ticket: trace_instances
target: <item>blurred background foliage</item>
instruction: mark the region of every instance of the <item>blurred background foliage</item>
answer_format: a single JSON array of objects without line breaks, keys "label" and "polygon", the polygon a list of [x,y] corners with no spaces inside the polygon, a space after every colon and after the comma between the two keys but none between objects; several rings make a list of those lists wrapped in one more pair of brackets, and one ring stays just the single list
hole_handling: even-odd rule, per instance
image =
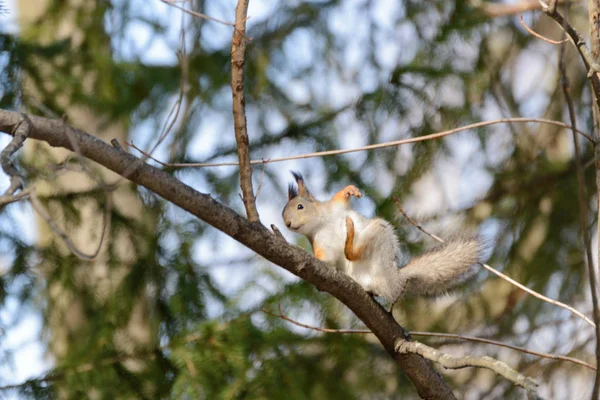
[{"label": "blurred background foliage", "polygon": [[[41,189],[41,199],[64,229],[86,250],[98,247],[105,212],[109,222],[98,260],[87,263],[70,254],[27,204],[11,204],[0,215],[0,331],[6,338],[33,318],[41,326],[38,339],[44,343],[45,360],[25,360],[19,347],[0,341],[0,355],[6,371],[43,363],[48,371],[2,393],[17,398],[319,398],[336,399],[415,398],[415,390],[374,339],[363,335],[324,334],[296,327],[260,311],[281,309],[292,318],[328,328],[359,328],[363,325],[335,300],[259,258],[240,245],[145,190],[121,182],[116,190],[106,188],[116,177],[78,159],[31,143],[19,162],[24,175]],[[246,103],[252,158],[264,159],[371,144],[428,134],[479,121],[508,117],[541,117],[568,121],[558,70],[559,48],[528,35],[506,3],[465,1],[363,1],[337,0],[277,2],[250,0],[246,62]],[[114,138],[150,149],[171,120],[176,122],[154,155],[167,163],[236,161],[229,83],[231,26],[187,15],[158,1],[17,0],[0,7],[5,22],[0,31],[0,107],[54,117],[65,116],[71,124],[107,140]],[[368,196],[355,204],[365,215],[379,214],[394,223],[408,253],[417,254],[433,244],[400,217],[391,196],[396,194],[407,212],[440,236],[460,231],[477,231],[490,238],[489,264],[542,293],[592,314],[578,221],[572,133],[552,126],[532,124],[493,125],[410,146],[257,166],[254,175],[262,223],[279,225],[291,169],[302,171],[316,197],[324,199],[346,184],[355,184]],[[563,310],[540,301],[483,272],[473,282],[440,299],[406,299],[394,309],[397,320],[411,330],[472,334],[536,350],[575,356],[593,364],[594,330]],[[541,394],[548,398],[586,398],[591,393],[592,371],[568,363],[551,361],[481,344],[423,339],[453,354],[491,355],[541,382]],[[178,178],[243,213],[236,167],[167,168]],[[518,398],[524,394],[486,370],[443,371],[459,399]],[[568,44],[565,61],[580,128],[592,132],[590,94],[583,67]],[[193,0],[179,5],[225,21],[234,20],[234,0]],[[557,39],[560,29],[538,11],[525,11],[524,20],[539,33]],[[584,35],[588,31],[585,3],[573,1],[568,11],[570,20]],[[595,233],[594,172],[588,165],[585,178],[591,211],[586,228]],[[584,164],[592,160],[592,147],[582,139]],[[287,238],[309,249],[306,241],[285,231]],[[0,385],[19,383],[3,376]]]}]

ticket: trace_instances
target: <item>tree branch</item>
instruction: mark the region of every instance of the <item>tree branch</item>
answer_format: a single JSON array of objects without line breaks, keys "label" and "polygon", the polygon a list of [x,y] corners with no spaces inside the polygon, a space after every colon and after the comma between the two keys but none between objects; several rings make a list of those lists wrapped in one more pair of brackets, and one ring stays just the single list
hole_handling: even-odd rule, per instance
[{"label": "tree branch", "polygon": [[[495,346],[502,347],[543,358],[566,361],[581,365],[589,369],[596,371],[596,367],[579,359],[571,357],[558,355],[554,354],[537,352],[526,348],[507,344],[502,342],[484,338],[457,334],[430,332],[410,331],[410,336],[416,336],[433,337],[463,340],[487,344]],[[289,317],[283,314],[280,306],[278,307],[279,313],[277,314],[264,308],[260,310],[267,314],[287,321],[297,326],[316,331],[325,333],[346,334],[373,334],[369,329],[337,329],[325,328],[304,324]]]},{"label": "tree branch", "polygon": [[477,367],[489,369],[511,381],[517,385],[526,389],[530,397],[537,399],[541,398],[537,394],[537,388],[538,384],[532,379],[523,375],[509,367],[504,363],[488,356],[480,357],[469,356],[455,357],[419,342],[411,342],[400,339],[396,347],[397,352],[406,354],[411,353],[420,355],[443,366],[448,369],[460,369],[468,367]]},{"label": "tree branch", "polygon": [[[585,187],[584,171],[581,158],[581,151],[578,137],[575,131],[577,125],[575,107],[570,94],[570,86],[566,70],[565,53],[565,45],[561,45],[560,50],[558,64],[560,73],[562,90],[567,107],[570,122],[572,127],[572,135],[574,143],[574,158],[576,169],[576,174],[578,194],[578,213],[581,237],[585,255],[586,265],[588,269],[589,281],[593,310],[593,316],[595,324],[596,347],[595,349],[596,365],[600,365],[600,313],[598,297],[597,277],[594,267],[590,235],[588,229],[588,214],[587,197]],[[595,381],[593,389],[593,398],[597,399],[600,387],[600,368],[595,373]],[[565,8],[565,17],[562,29],[566,31],[566,26],[568,19],[568,7]]]},{"label": "tree branch", "polygon": [[562,14],[558,12],[555,1],[548,4],[541,0],[538,0],[542,7],[542,11],[557,22],[560,27],[564,30],[577,49],[584,63],[586,70],[591,81],[596,106],[600,106],[600,79],[598,75],[600,71],[600,66],[595,61],[582,36],[565,19]]},{"label": "tree branch", "polygon": [[[352,279],[345,274],[332,269],[300,248],[289,244],[277,235],[272,233],[260,224],[252,223],[229,208],[215,201],[210,195],[201,193],[186,185],[167,173],[139,161],[136,157],[114,148],[101,140],[73,127],[69,136],[77,142],[81,155],[92,160],[117,173],[121,174],[135,163],[139,163],[128,175],[129,180],[144,187],[177,206],[189,212],[230,236],[253,251],[310,283],[320,290],[332,294],[352,310],[378,338],[386,350],[396,361],[415,386],[418,393],[422,398],[449,399],[455,398],[447,384],[425,359],[414,354],[397,354],[395,348],[396,342],[400,339],[407,339],[404,329]],[[29,138],[45,141],[52,146],[74,150],[65,129],[65,124],[59,120],[30,116],[31,126]],[[12,133],[21,118],[20,114],[12,111],[0,110],[0,131]]]},{"label": "tree branch", "polygon": [[15,196],[14,195],[17,190],[24,188],[24,180],[12,161],[11,158],[22,146],[28,136],[30,128],[30,122],[27,116],[23,115],[14,130],[13,140],[0,152],[0,165],[4,173],[8,175],[10,179],[10,183],[9,187],[1,197],[0,195],[0,210],[1,212],[5,205],[17,201],[23,197],[23,194]]},{"label": "tree branch", "polygon": [[[538,118],[505,118],[479,122],[448,130],[421,136],[416,136],[400,140],[368,145],[355,148],[322,151],[286,157],[276,157],[258,160],[251,160],[250,164],[254,165],[302,159],[345,154],[356,152],[373,150],[432,140],[447,136],[463,131],[473,129],[504,123],[535,123],[546,124],[571,129],[573,128],[564,122]],[[211,167],[238,166],[239,162],[226,162],[214,163],[210,162],[202,163],[165,163],[155,158],[132,143],[127,144],[138,151],[146,157],[166,167],[172,168]],[[596,141],[588,134],[578,129],[576,131],[592,143]]]},{"label": "tree branch", "polygon": [[246,27],[247,11],[249,0],[239,0],[236,9],[235,27],[232,38],[231,57],[231,62],[232,74],[231,83],[233,102],[232,107],[235,133],[240,169],[240,181],[241,185],[243,202],[246,209],[247,216],[250,222],[258,222],[259,218],[252,183],[252,168],[250,163],[249,146],[245,108],[244,83],[244,59],[246,44],[246,37],[245,33]]}]

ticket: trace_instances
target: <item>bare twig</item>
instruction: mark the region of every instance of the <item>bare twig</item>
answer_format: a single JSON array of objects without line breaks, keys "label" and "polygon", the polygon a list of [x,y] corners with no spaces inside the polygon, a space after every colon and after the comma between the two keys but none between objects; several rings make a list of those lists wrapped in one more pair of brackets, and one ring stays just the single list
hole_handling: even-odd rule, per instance
[{"label": "bare twig", "polygon": [[[571,362],[585,367],[595,371],[596,367],[576,358],[552,354],[533,351],[522,347],[511,345],[505,343],[484,338],[464,335],[444,333],[411,331],[410,336],[436,337],[463,340],[487,344],[495,346],[502,347],[543,358]],[[279,314],[275,313],[263,308],[261,311],[267,314],[287,321],[297,326],[316,331],[325,333],[348,334],[373,334],[369,329],[332,329],[313,326],[302,323],[292,319],[283,314],[280,304],[278,306]]]},{"label": "bare twig", "polygon": [[231,52],[231,83],[233,103],[232,105],[235,135],[236,139],[240,170],[240,181],[243,197],[243,202],[246,209],[247,217],[250,222],[258,222],[259,218],[252,183],[252,168],[250,163],[249,142],[245,110],[244,81],[244,60],[246,44],[245,36],[247,12],[249,0],[238,0],[235,14],[236,16],[235,29],[233,33]]},{"label": "bare twig", "polygon": [[261,188],[262,188],[263,180],[265,174],[266,166],[269,161],[269,160],[264,161],[263,159],[264,163],[263,164],[259,182],[256,193],[256,196],[254,197],[258,198]]},{"label": "bare twig", "polygon": [[435,337],[455,339],[477,342],[510,349],[524,353],[544,358],[569,362],[574,363],[595,371],[597,368],[590,364],[576,358],[547,353],[537,352],[518,346],[510,345],[505,343],[484,338],[455,334],[428,332],[410,331],[411,336]]},{"label": "bare twig", "polygon": [[181,75],[178,98],[173,104],[165,120],[163,128],[156,142],[147,153],[136,147],[144,156],[131,164],[117,180],[110,185],[114,189],[123,179],[127,179],[129,175],[135,172],[138,167],[148,159],[152,159],[152,153],[159,147],[169,134],[177,121],[179,116],[184,95],[187,91],[189,72],[189,58],[187,53],[185,37],[185,25],[183,19],[182,22],[180,36],[180,45],[181,51],[180,55]]},{"label": "bare twig", "polygon": [[234,27],[236,25],[233,23],[229,22],[218,19],[195,11],[189,10],[176,4],[175,1],[171,0],[159,0],[162,2],[178,9],[186,13],[195,17],[212,21],[220,23],[225,25]]},{"label": "bare twig", "polygon": [[[581,150],[577,134],[574,131],[577,125],[574,103],[570,95],[570,88],[565,63],[565,46],[561,44],[558,63],[561,79],[561,84],[562,90],[567,106],[570,123],[573,128],[572,133],[574,143],[575,163],[578,192],[578,213],[580,229],[588,270],[590,288],[593,310],[593,316],[595,325],[596,345],[595,354],[596,360],[596,364],[600,366],[600,313],[598,297],[597,279],[594,267],[590,236],[588,229],[588,213],[587,198],[585,186],[584,172],[581,157]],[[593,398],[597,399],[600,388],[600,370],[596,370],[593,392]],[[569,1],[567,1],[565,9],[565,16],[563,28],[566,32],[566,26],[568,19],[568,7]]]},{"label": "bare twig", "polygon": [[279,313],[277,314],[263,308],[261,311],[269,315],[282,319],[291,323],[298,326],[312,330],[327,333],[352,334],[372,334],[372,331],[367,329],[334,329],[317,327],[301,323],[292,319],[288,317],[282,312],[281,306],[279,303],[278,308]]},{"label": "bare twig", "polygon": [[1,195],[0,198],[0,211],[2,211],[5,206],[12,203],[17,202],[25,198],[29,197],[30,192],[35,189],[34,188],[33,186],[32,186],[25,189],[14,195]]},{"label": "bare twig", "polygon": [[516,385],[524,388],[535,398],[539,398],[537,395],[537,382],[530,378],[525,376],[514,370],[504,363],[488,356],[480,357],[471,356],[455,357],[428,346],[422,343],[409,341],[401,339],[397,341],[396,348],[397,352],[401,354],[408,354],[406,353],[418,354],[427,359],[437,363],[448,369],[460,369],[468,367],[476,367],[489,369],[511,381]]},{"label": "bare twig", "polygon": [[[581,318],[595,328],[596,324],[582,313],[570,306],[559,301],[551,299],[519,283],[513,279],[486,264],[482,263],[481,264],[485,269],[522,290],[541,300],[565,309],[571,312]],[[422,232],[443,244],[444,240],[428,232],[420,225],[410,218],[408,216],[402,209],[398,200],[394,198],[398,209],[407,219],[412,225],[416,227]]]},{"label": "bare twig", "polygon": [[570,306],[561,302],[547,297],[523,285],[504,274],[500,272],[488,265],[482,263],[481,265],[487,270],[492,273],[503,279],[522,290],[539,299],[543,301],[565,309],[576,315],[582,319],[590,325],[596,328],[596,324],[582,313]]},{"label": "bare twig", "polygon": [[[310,153],[287,157],[275,158],[268,158],[269,163],[328,156],[393,147],[435,139],[451,135],[462,131],[504,123],[531,123],[529,122],[558,126],[564,128],[571,129],[571,126],[559,121],[535,118],[504,118],[494,120],[475,123],[452,129],[422,136],[370,145],[348,149],[332,150]],[[238,166],[239,162],[205,163],[165,163],[150,156],[131,143],[129,145],[149,158],[165,167],[176,168]],[[583,136],[592,143],[596,142],[590,135],[578,129],[577,132]],[[265,164],[264,158],[260,160],[251,160],[250,165]]]},{"label": "bare twig", "polygon": [[577,49],[584,63],[586,70],[591,81],[594,94],[594,98],[597,106],[600,106],[600,79],[598,75],[600,71],[600,66],[595,61],[584,39],[564,18],[558,11],[556,6],[556,2],[547,3],[542,0],[538,0],[542,7],[542,11],[557,22],[560,27],[565,31]]},{"label": "bare twig", "polygon": [[30,124],[29,118],[23,114],[21,118],[22,118],[15,130],[13,138],[9,144],[0,153],[0,164],[3,170],[10,178],[10,187],[5,191],[4,195],[12,195],[19,189],[23,188],[24,182],[22,177],[12,161],[11,158],[22,146],[29,134]]},{"label": "bare twig", "polygon": [[75,244],[53,219],[39,200],[35,192],[32,189],[29,194],[31,204],[36,211],[46,222],[50,227],[63,241],[69,250],[77,257],[85,261],[93,261],[98,256],[103,244],[105,235],[110,223],[112,204],[112,196],[109,191],[105,207],[104,219],[99,241],[97,248],[91,255],[86,254],[79,250]]},{"label": "bare twig", "polygon": [[535,10],[539,10],[541,7],[537,0],[521,0],[520,2],[512,3],[499,3],[488,1],[476,0],[478,1],[472,1],[473,6],[480,10],[485,15],[488,17],[499,17],[510,16],[523,13],[523,12]]},{"label": "bare twig", "polygon": [[273,224],[271,224],[271,229],[273,230],[274,234],[280,238],[285,241],[285,238],[278,228]]},{"label": "bare twig", "polygon": [[523,27],[532,35],[546,42],[555,45],[563,44],[569,40],[566,38],[562,40],[558,41],[552,40],[539,34],[529,27],[525,22],[522,15],[520,17],[520,22]]},{"label": "bare twig", "polygon": [[0,198],[0,213],[6,205],[26,197],[27,193],[22,193],[15,195],[16,191],[24,188],[24,180],[12,161],[11,158],[22,146],[29,134],[29,131],[31,127],[29,118],[23,114],[20,121],[15,130],[13,139],[9,143],[0,153],[0,164],[3,171],[10,177],[10,183],[9,187]]}]

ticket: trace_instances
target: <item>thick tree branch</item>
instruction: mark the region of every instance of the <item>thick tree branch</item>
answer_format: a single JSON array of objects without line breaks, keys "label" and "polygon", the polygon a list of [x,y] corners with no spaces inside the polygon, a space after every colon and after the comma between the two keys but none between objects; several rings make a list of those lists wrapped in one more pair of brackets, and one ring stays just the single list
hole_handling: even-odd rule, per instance
[{"label": "thick tree branch", "polygon": [[247,11],[249,0],[239,0],[236,9],[235,28],[233,34],[231,52],[231,62],[232,74],[231,83],[233,102],[232,108],[233,112],[234,125],[240,169],[240,178],[243,200],[247,215],[250,222],[258,222],[259,218],[252,183],[252,168],[250,163],[249,142],[245,109],[244,82],[244,60],[246,44],[246,37],[245,33],[246,27]]},{"label": "thick tree branch", "polygon": [[[395,347],[398,341],[407,339],[404,329],[355,282],[348,276],[329,267],[300,248],[289,244],[279,236],[270,232],[262,225],[250,222],[227,207],[217,202],[209,195],[198,192],[165,172],[143,163],[133,156],[115,148],[97,138],[77,129],[72,128],[68,136],[65,130],[69,129],[63,121],[31,116],[30,138],[44,141],[52,146],[74,150],[71,140],[75,140],[83,156],[119,174],[129,169],[128,179],[144,187],[201,219],[235,239],[252,250],[274,263],[316,286],[319,290],[328,292],[340,300],[354,312],[377,337],[388,352],[397,362],[415,386],[420,396],[426,399],[454,399],[452,392],[439,374],[433,369],[428,361],[415,354],[397,354]],[[0,109],[0,131],[12,134],[21,119],[21,114]],[[135,163],[137,164],[133,170],[128,168]]]}]

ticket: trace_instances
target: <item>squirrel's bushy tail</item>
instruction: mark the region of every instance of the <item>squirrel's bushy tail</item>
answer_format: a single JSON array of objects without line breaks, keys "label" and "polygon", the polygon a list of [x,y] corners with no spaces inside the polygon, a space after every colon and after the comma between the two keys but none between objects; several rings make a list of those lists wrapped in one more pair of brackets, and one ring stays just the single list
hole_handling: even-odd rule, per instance
[{"label": "squirrel's bushy tail", "polygon": [[478,236],[457,236],[413,259],[404,267],[399,270],[404,293],[423,296],[435,296],[444,293],[473,274],[476,263],[481,262],[482,253],[484,245]]}]

